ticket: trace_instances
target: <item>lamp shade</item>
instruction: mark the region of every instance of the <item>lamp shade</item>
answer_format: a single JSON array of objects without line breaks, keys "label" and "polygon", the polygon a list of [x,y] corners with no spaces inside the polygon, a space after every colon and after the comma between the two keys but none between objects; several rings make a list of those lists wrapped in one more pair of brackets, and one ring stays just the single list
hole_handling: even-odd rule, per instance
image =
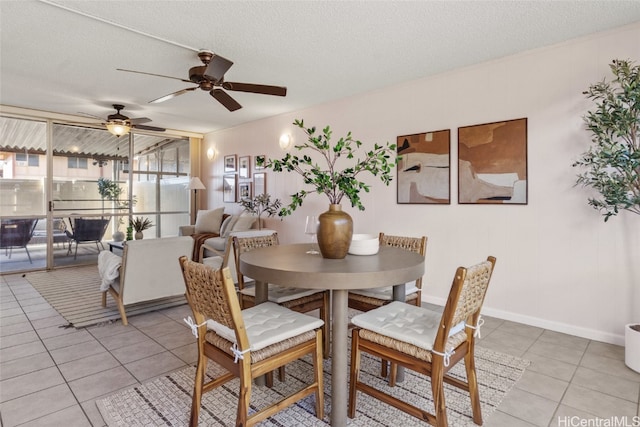
[{"label": "lamp shade", "polygon": [[201,190],[206,188],[199,178],[197,177],[192,177],[190,181],[188,187],[191,190],[196,190],[200,189]]}]

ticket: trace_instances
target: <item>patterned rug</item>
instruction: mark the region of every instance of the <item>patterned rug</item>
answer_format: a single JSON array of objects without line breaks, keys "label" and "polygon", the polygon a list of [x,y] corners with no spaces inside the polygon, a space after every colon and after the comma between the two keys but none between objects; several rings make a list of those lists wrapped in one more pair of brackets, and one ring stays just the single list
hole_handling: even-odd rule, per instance
[{"label": "patterned rug", "polygon": [[[50,271],[27,273],[26,278],[50,305],[63,316],[68,323],[77,328],[84,327],[117,320],[121,318],[116,303],[110,295],[107,296],[107,307],[102,307],[101,302],[102,294],[99,289],[100,281],[97,265],[85,266],[59,269]],[[188,303],[184,296],[178,296],[126,306],[126,317]]]},{"label": "patterned rug", "polygon": [[[187,426],[189,418],[195,368],[190,367],[115,394],[95,402],[108,426]],[[516,357],[476,347],[476,364],[483,419],[487,420],[506,394],[520,378],[529,362]],[[379,376],[380,361],[363,353],[361,378],[367,383],[386,390],[406,401],[421,405],[432,412],[431,387],[428,378],[407,370],[405,374],[405,381],[390,389]],[[331,385],[330,360],[324,360],[325,410],[325,420],[318,420],[314,414],[314,397],[310,396],[287,408],[261,423],[260,426],[296,427],[301,426],[329,426]],[[203,395],[200,426],[235,426],[239,381],[235,379]],[[349,421],[349,426],[394,426],[427,425],[418,420],[362,393],[357,394],[357,417]],[[251,406],[253,410],[263,408],[267,403],[278,401],[283,395],[300,388],[312,378],[312,365],[309,358],[287,365],[285,384],[274,379],[274,388],[252,387]],[[468,393],[445,384],[445,396],[450,426],[476,426],[471,419],[471,407]],[[462,378],[466,377],[462,361],[451,370],[452,376]],[[208,372],[214,376],[223,371],[217,364],[210,363]]]}]

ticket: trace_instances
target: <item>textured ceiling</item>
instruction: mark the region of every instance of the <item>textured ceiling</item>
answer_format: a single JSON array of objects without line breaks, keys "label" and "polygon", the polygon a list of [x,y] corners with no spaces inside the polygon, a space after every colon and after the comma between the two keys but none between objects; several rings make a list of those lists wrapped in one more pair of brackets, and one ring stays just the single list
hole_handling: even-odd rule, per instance
[{"label": "textured ceiling", "polygon": [[[0,104],[70,114],[82,112],[104,117],[112,113],[111,103],[123,103],[128,117],[150,117],[154,126],[204,133],[284,113],[535,48],[630,23],[640,20],[640,1],[327,1],[0,1]],[[193,85],[175,80],[116,71],[118,67],[188,79],[188,68],[201,65],[196,54],[199,49],[209,49],[235,62],[224,78],[233,81],[288,86],[286,98],[236,92],[229,92],[244,108],[230,113],[205,92],[196,90],[159,104],[147,104],[152,99]]]}]

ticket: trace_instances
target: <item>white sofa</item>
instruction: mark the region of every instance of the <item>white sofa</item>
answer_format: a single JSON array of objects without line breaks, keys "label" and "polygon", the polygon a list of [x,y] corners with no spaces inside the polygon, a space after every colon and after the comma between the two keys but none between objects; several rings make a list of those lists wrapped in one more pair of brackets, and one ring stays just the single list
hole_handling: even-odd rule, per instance
[{"label": "white sofa", "polygon": [[183,255],[190,258],[193,250],[193,238],[188,236],[152,239],[136,240],[127,241],[124,247],[121,263],[119,277],[102,294],[102,307],[106,306],[107,292],[115,299],[124,325],[128,324],[125,310],[127,305],[140,302],[181,295],[185,294],[185,285],[178,259]]}]

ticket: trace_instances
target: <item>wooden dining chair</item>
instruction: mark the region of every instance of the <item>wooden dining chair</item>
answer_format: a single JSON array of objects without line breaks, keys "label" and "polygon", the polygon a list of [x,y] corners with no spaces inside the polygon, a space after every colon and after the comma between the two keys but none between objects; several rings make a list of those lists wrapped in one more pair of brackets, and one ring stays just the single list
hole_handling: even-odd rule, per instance
[{"label": "wooden dining chair", "polygon": [[[356,327],[352,332],[351,366],[348,417],[354,418],[358,390],[438,427],[448,426],[444,390],[444,382],[469,392],[474,422],[481,426],[482,419],[475,366],[475,339],[480,323],[480,312],[496,261],[495,257],[489,256],[486,261],[468,268],[459,267],[456,272],[443,314],[425,308],[395,302],[356,316],[352,320]],[[430,377],[434,406],[434,413],[393,396],[360,381],[359,374],[362,351],[392,362],[392,367],[399,365]],[[464,359],[467,381],[451,377],[447,373],[456,363]]]},{"label": "wooden dining chair", "polygon": [[[319,310],[319,318],[324,321],[323,332],[323,354],[325,358],[329,358],[330,346],[329,329],[328,325],[330,320],[329,311],[329,291],[314,289],[309,289],[286,287],[268,283],[268,300],[275,303],[301,313],[307,313],[314,310]],[[273,233],[267,236],[239,237],[233,236],[234,258],[238,282],[241,307],[245,308],[255,306],[255,282],[245,277],[239,269],[239,259],[242,254],[254,249],[278,245],[279,241],[277,233]]]},{"label": "wooden dining chair", "polygon": [[[195,318],[188,322],[197,337],[198,357],[189,426],[197,426],[202,394],[222,385],[237,376],[240,381],[236,426],[252,426],[311,394],[315,394],[315,414],[321,420],[324,416],[323,365],[322,356],[322,320],[268,302],[242,311],[228,267],[216,270],[206,265],[189,260],[185,255],[179,258],[186,288],[186,296]],[[249,415],[251,395],[253,379],[307,355],[311,356],[314,374],[313,382],[288,396]],[[207,381],[210,376],[206,372],[208,358],[226,369],[227,373]]]},{"label": "wooden dining chair", "polygon": [[[389,303],[393,301],[393,293],[392,286],[386,286],[388,287],[353,290],[349,292],[348,299],[349,308],[364,311],[368,311]],[[396,247],[420,254],[424,257],[426,253],[427,237],[411,237],[387,235],[381,232],[379,235],[379,242],[380,246],[387,246]],[[418,306],[421,306],[422,278],[416,280],[405,285],[406,293],[405,302]]]}]

